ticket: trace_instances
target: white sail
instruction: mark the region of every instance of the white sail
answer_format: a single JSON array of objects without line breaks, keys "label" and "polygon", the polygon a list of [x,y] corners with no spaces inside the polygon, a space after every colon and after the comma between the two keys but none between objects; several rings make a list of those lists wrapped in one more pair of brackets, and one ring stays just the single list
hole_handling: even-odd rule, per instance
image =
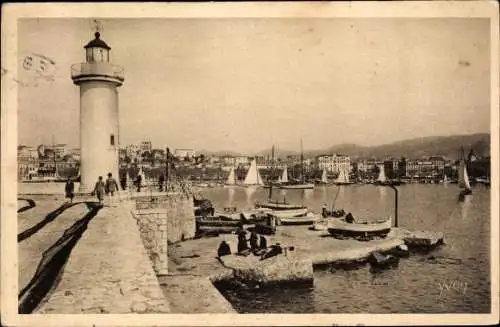
[{"label": "white sail", "polygon": [[234,185],[236,183],[234,167],[232,167],[230,173],[226,182],[227,185]]},{"label": "white sail", "polygon": [[323,169],[322,178],[321,176],[321,181],[322,183],[326,183],[328,182],[327,178],[327,174],[326,169]]},{"label": "white sail", "polygon": [[377,181],[381,182],[385,182],[386,180],[385,170],[383,165],[380,165],[379,168],[380,169],[379,174],[377,180]]},{"label": "white sail", "polygon": [[281,179],[282,184],[283,183],[287,183],[288,181],[288,174],[287,167],[285,164],[283,172]]},{"label": "white sail", "polygon": [[469,180],[467,170],[465,163],[465,162],[462,158],[460,162],[460,167],[458,172],[459,174],[459,179],[458,181],[459,187],[464,189],[469,190],[471,189]]},{"label": "white sail", "polygon": [[258,170],[257,167],[255,159],[251,161],[251,165],[246,176],[244,181],[243,184],[248,185],[263,185],[263,181],[262,180]]},{"label": "white sail", "polygon": [[335,182],[338,183],[349,183],[349,177],[347,172],[345,168],[342,168],[339,172],[339,174]]}]

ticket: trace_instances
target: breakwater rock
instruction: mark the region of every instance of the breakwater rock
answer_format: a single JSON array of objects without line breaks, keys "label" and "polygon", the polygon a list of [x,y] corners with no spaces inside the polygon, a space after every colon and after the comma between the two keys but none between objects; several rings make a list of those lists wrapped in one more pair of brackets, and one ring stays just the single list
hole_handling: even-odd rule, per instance
[{"label": "breakwater rock", "polygon": [[229,255],[221,258],[222,263],[228,268],[233,269],[233,278],[251,284],[257,284],[261,285],[300,282],[313,282],[313,266],[311,260],[289,256],[280,255],[263,260],[260,260],[260,257],[251,255],[246,257],[235,255]]}]

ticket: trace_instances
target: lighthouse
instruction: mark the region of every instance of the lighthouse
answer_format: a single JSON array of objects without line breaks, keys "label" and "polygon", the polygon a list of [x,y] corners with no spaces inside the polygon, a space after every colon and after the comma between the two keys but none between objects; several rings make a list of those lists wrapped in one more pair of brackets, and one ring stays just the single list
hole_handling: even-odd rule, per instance
[{"label": "lighthouse", "polygon": [[112,173],[114,178],[118,179],[119,141],[119,119],[118,96],[117,88],[123,84],[124,78],[123,68],[110,63],[110,47],[101,38],[100,33],[96,31],[94,39],[84,46],[86,60],[82,63],[71,65],[71,76],[73,83],[80,87],[80,148],[81,152],[80,159],[80,193],[86,193],[91,192],[100,175],[105,180],[108,173]]}]

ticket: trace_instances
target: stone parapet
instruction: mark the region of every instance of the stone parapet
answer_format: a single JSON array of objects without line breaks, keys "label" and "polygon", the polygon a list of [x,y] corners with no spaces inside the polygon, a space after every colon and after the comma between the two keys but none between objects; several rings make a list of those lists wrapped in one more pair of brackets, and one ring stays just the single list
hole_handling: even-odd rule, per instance
[{"label": "stone parapet", "polygon": [[139,196],[135,195],[132,198],[135,203],[132,209],[132,215],[136,219],[144,246],[152,263],[154,269],[157,275],[164,275],[168,273],[168,265],[167,248],[169,243],[175,243],[184,240],[194,238],[196,229],[196,224],[194,214],[194,209],[192,197],[177,193],[165,193],[161,194]]},{"label": "stone parapet", "polygon": [[140,210],[133,210],[132,213],[137,222],[144,247],[151,261],[154,270],[157,275],[161,275],[168,274],[168,263],[167,250],[168,246],[167,239],[167,212],[163,209],[144,209]]}]

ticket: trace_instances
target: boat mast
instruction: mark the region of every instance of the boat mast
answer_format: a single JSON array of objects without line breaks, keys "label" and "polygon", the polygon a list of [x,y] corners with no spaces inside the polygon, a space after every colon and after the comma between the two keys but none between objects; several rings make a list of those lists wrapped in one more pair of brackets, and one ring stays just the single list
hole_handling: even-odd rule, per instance
[{"label": "boat mast", "polygon": [[271,172],[269,180],[269,199],[273,198],[272,197],[272,191],[274,172],[274,166],[275,150],[274,145],[273,143],[272,150],[271,168]]},{"label": "boat mast", "polygon": [[303,160],[304,160],[303,155],[303,148],[302,139],[300,140],[301,150],[301,154],[300,158],[301,164],[301,180],[302,184],[305,184],[304,167]]}]

